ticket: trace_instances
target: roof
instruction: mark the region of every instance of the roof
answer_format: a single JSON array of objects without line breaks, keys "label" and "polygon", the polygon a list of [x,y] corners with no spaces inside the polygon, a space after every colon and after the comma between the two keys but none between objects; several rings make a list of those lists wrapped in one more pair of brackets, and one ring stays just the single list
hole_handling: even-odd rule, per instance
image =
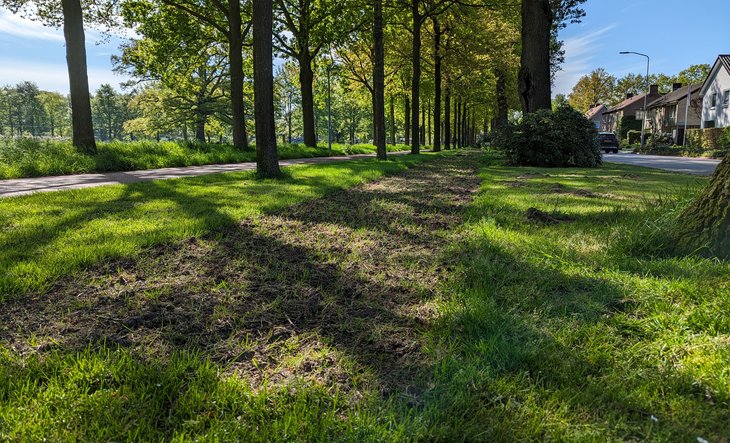
[{"label": "roof", "polygon": [[638,101],[643,100],[646,93],[643,93],[624,100],[618,104],[607,110],[606,113],[610,113],[619,111]]},{"label": "roof", "polygon": [[[688,86],[683,86],[676,90],[671,92],[648,104],[646,108],[650,109],[665,105],[676,103],[686,98]],[[702,86],[702,84],[691,85],[691,94],[694,95],[697,93]]]},{"label": "roof", "polygon": [[603,113],[607,110],[606,106],[602,104],[599,104],[599,105],[592,108],[588,110],[585,114],[586,118],[590,120],[597,116]]},{"label": "roof", "polygon": [[730,74],[730,54],[720,54],[714,64],[710,72],[704,82],[700,91],[700,95],[703,96],[706,94],[708,86],[710,83],[710,79],[714,79],[721,66]]}]

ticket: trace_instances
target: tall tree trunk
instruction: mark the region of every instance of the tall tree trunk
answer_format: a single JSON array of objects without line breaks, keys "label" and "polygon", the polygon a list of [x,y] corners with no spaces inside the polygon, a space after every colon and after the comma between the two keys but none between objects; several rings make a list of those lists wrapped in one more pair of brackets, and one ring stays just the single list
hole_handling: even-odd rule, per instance
[{"label": "tall tree trunk", "polygon": [[531,113],[541,109],[551,109],[551,91],[550,50],[552,13],[550,0],[522,0],[521,14],[522,18],[522,44],[521,67],[519,73],[519,93],[524,113]]},{"label": "tall tree trunk", "polygon": [[440,24],[437,18],[433,17],[434,36],[434,51],[435,56],[434,71],[434,83],[435,87],[434,102],[434,130],[433,151],[438,153],[441,149],[441,95],[442,81],[441,66],[442,60],[440,46],[441,33]]},{"label": "tall tree trunk", "polygon": [[680,217],[681,223],[678,232],[677,250],[682,253],[691,253],[698,252],[703,255],[716,257],[724,259],[730,259],[730,154],[727,154],[714,173],[708,186],[702,194]]},{"label": "tall tree trunk", "polygon": [[73,144],[79,151],[89,154],[96,154],[96,148],[92,118],[88,80],[84,30],[83,25],[83,15],[80,0],[61,0],[62,4],[66,50],[67,65],[69,77],[72,115],[72,134]]},{"label": "tall tree trunk", "polygon": [[413,22],[412,59],[412,72],[411,95],[412,106],[411,113],[411,128],[412,132],[411,149],[411,154],[417,154],[420,152],[419,137],[419,109],[421,68],[420,63],[422,18],[419,11],[419,0],[411,0],[411,5]]},{"label": "tall tree trunk", "polygon": [[307,52],[303,51],[299,57],[299,62],[300,68],[299,75],[302,104],[303,128],[303,133],[304,143],[306,146],[315,147],[317,141],[314,116],[313,81],[314,77],[311,57]]},{"label": "tall tree trunk", "polygon": [[376,154],[378,159],[385,160],[387,155],[386,142],[386,132],[384,92],[385,87],[384,80],[384,62],[383,29],[382,0],[374,0],[373,44],[374,52],[373,75],[373,98],[374,140],[376,148]]},{"label": "tall tree trunk", "polygon": [[253,0],[253,45],[254,67],[254,90],[257,162],[257,172],[259,176],[271,178],[280,176],[275,134],[274,110],[272,32],[273,20],[272,0]]},{"label": "tall tree trunk", "polygon": [[445,95],[444,124],[444,143],[447,150],[451,149],[451,98],[450,89],[447,84]]},{"label": "tall tree trunk", "polygon": [[461,123],[461,102],[459,98],[457,101],[455,110],[454,133],[454,147],[458,149],[461,147],[461,132],[460,130],[461,126],[460,121]]},{"label": "tall tree trunk", "polygon": [[432,145],[432,138],[431,115],[431,103],[429,99],[428,103],[427,118],[427,127],[426,131],[427,143],[428,145]]},{"label": "tall tree trunk", "polygon": [[423,145],[426,143],[426,136],[425,138],[426,130],[426,124],[425,120],[426,114],[426,108],[421,106],[420,134],[420,144]]},{"label": "tall tree trunk", "polygon": [[406,95],[404,105],[405,108],[404,111],[405,118],[404,116],[405,123],[404,127],[405,137],[405,144],[408,145],[410,144],[410,138],[411,134],[410,129],[410,102],[408,97]]},{"label": "tall tree trunk", "polygon": [[243,48],[242,29],[241,8],[239,0],[228,0],[228,8],[229,36],[228,34],[231,90],[232,122],[233,144],[237,149],[246,149],[248,146],[245,128],[243,82],[244,78],[243,69],[243,59],[242,54]]},{"label": "tall tree trunk", "polygon": [[498,68],[496,70],[495,68],[496,82],[495,92],[497,104],[497,117],[495,121],[497,127],[503,127],[508,121],[508,101],[506,87],[506,81],[504,69]]},{"label": "tall tree trunk", "polygon": [[207,117],[202,114],[197,116],[195,126],[195,137],[197,141],[201,142],[205,142],[206,138],[205,137],[205,128]]},{"label": "tall tree trunk", "polygon": [[390,129],[391,135],[390,133],[391,144],[394,145],[396,144],[396,135],[395,112],[394,97],[392,94],[390,97],[390,123],[391,125]]}]

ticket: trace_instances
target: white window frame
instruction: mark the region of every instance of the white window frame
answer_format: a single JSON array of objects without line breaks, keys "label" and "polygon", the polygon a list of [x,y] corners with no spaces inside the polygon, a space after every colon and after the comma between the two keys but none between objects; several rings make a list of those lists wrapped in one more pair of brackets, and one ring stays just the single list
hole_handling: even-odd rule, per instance
[{"label": "white window frame", "polygon": [[723,102],[723,108],[728,108],[730,103],[730,89],[723,91],[723,96],[722,94]]},{"label": "white window frame", "polygon": [[716,93],[712,93],[710,97],[710,109],[716,109],[718,94]]}]

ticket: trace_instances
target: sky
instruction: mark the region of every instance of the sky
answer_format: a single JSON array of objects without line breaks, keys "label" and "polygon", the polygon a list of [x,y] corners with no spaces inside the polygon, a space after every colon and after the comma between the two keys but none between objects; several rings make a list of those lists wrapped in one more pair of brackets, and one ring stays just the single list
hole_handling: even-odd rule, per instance
[{"label": "sky", "polygon": [[730,54],[730,0],[595,0],[589,0],[583,5],[587,15],[580,24],[570,25],[559,34],[565,45],[566,59],[561,72],[557,74],[553,94],[568,94],[579,78],[597,68],[604,68],[611,74],[619,77],[629,73],[646,74],[646,58],[634,55],[619,55],[619,51],[632,51],[647,54],[650,58],[650,72],[673,75],[693,64],[714,64],[718,54]]},{"label": "sky", "polygon": [[[561,32],[560,38],[565,41],[566,61],[562,71],[557,74],[553,94],[567,94],[582,75],[600,67],[617,76],[633,73],[645,73],[645,58],[631,55],[619,55],[618,51],[634,51],[648,54],[651,58],[651,72],[661,72],[672,75],[693,64],[712,64],[719,53],[730,53],[730,0],[697,0],[690,2],[683,0],[588,0],[584,6],[587,15],[580,24],[573,24]],[[62,31],[20,17],[0,8],[0,85],[13,84],[26,80],[36,82],[41,89],[68,93],[68,84]],[[88,31],[87,36],[87,53],[90,87],[93,92],[103,83],[110,83],[116,88],[127,79],[112,72],[111,55],[117,52],[121,40],[115,37],[104,39],[98,32]]]}]

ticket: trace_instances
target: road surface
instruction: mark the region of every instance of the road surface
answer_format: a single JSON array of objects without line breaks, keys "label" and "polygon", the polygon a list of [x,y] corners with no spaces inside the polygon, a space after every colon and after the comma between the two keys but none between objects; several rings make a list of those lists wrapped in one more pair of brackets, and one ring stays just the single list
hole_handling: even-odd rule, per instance
[{"label": "road surface", "polygon": [[[102,186],[107,185],[132,183],[156,180],[180,178],[227,172],[255,170],[256,162],[246,162],[244,163],[193,166],[122,172],[98,173],[16,179],[0,180],[0,198],[23,195],[40,192],[48,192]],[[303,164],[310,164],[325,163],[374,157],[374,154],[359,154],[347,156],[308,158],[287,160],[280,160],[281,167]],[[387,155],[399,155],[408,154],[409,150],[400,152],[391,152]]]},{"label": "road surface", "polygon": [[603,154],[604,162],[609,162],[626,164],[660,169],[677,172],[706,176],[711,175],[719,164],[720,160],[701,158],[693,158],[649,155],[627,154],[618,153],[620,154]]}]

